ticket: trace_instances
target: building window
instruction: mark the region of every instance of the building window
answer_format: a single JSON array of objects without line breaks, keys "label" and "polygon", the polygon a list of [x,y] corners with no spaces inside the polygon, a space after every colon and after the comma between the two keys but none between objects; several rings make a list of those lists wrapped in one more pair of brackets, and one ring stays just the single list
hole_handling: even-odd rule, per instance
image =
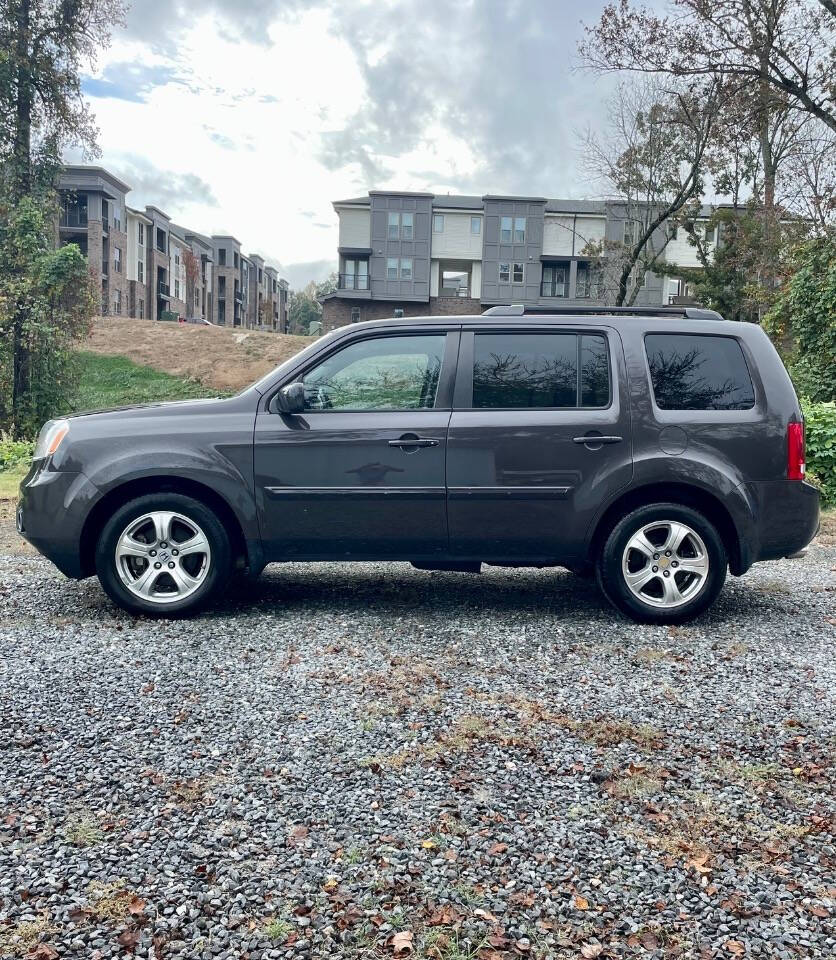
[{"label": "building window", "polygon": [[115,206],[113,217],[113,225],[115,230],[121,231],[121,208]]},{"label": "building window", "polygon": [[115,315],[121,315],[121,290],[117,289],[114,293],[114,298],[113,302],[114,310]]},{"label": "building window", "polygon": [[524,263],[518,262],[513,263],[512,280],[513,283],[524,283]]},{"label": "building window", "polygon": [[114,247],[113,253],[114,255],[114,271],[118,273],[122,272],[121,249],[118,247]]},{"label": "building window", "polygon": [[[358,259],[350,258],[345,260],[345,272],[338,277],[338,287],[345,289],[369,290],[368,261],[364,259]],[[275,291],[275,280],[274,282],[274,293]]]},{"label": "building window", "polygon": [[387,258],[387,280],[398,280],[398,258]]},{"label": "building window", "polygon": [[166,253],[166,234],[164,230],[160,228],[156,228],[156,249],[161,252]]},{"label": "building window", "polygon": [[199,289],[195,286],[194,299],[194,303],[195,307],[199,307],[200,303],[200,293]]},{"label": "building window", "polygon": [[398,240],[400,237],[400,214],[396,212],[389,212],[388,217],[388,240]]},{"label": "building window", "polygon": [[678,225],[675,223],[668,225],[668,236],[670,240],[676,241],[678,238]]},{"label": "building window", "polygon": [[500,242],[505,243],[512,243],[512,218],[509,216],[502,216],[500,223]]},{"label": "building window", "polygon": [[627,247],[633,247],[635,243],[635,224],[631,221],[624,221],[623,238],[623,244]]},{"label": "building window", "polygon": [[141,259],[137,261],[137,278],[140,283],[144,283],[144,263]]},{"label": "building window", "polygon": [[234,252],[234,269],[238,270],[239,266],[239,254],[236,252]]},{"label": "building window", "polygon": [[510,263],[506,262],[500,262],[498,266],[499,282],[502,283],[506,283],[510,282]]},{"label": "building window", "polygon": [[144,302],[141,298],[138,302],[138,319],[144,319]]},{"label": "building window", "polygon": [[73,227],[86,227],[88,224],[88,199],[87,194],[77,194],[69,193],[64,196],[59,220],[60,226]]},{"label": "building window", "polygon": [[586,263],[578,263],[577,267],[576,284],[576,298],[589,298],[592,294],[592,282],[590,265]]},{"label": "building window", "polygon": [[514,244],[524,244],[526,241],[526,218],[516,218],[514,222]]},{"label": "building window", "polygon": [[145,240],[145,226],[142,222],[138,222],[137,227],[137,240],[139,246],[144,246]]},{"label": "building window", "polygon": [[175,279],[174,286],[174,298],[178,300],[180,299],[180,281],[177,279]]},{"label": "building window", "polygon": [[359,307],[353,307],[351,310],[351,316],[350,314],[351,323],[356,323],[360,322],[361,314]]},{"label": "building window", "polygon": [[406,258],[400,260],[400,275],[402,280],[412,280],[413,276],[413,262],[411,258]]},{"label": "building window", "polygon": [[443,214],[435,214],[433,217],[433,233],[440,233],[444,232],[444,222],[445,218]]},{"label": "building window", "polygon": [[481,217],[477,216],[471,216],[470,221],[470,231],[471,235],[476,236],[481,236],[481,227],[482,221]]},{"label": "building window", "polygon": [[568,263],[543,264],[541,291],[541,297],[568,297],[569,267]]},{"label": "building window", "polygon": [[393,311],[393,318],[399,319],[404,317],[404,312],[403,308],[395,308]]},{"label": "building window", "polygon": [[404,212],[401,216],[401,235],[403,240],[413,240],[414,236],[413,225],[413,214],[410,212]]},{"label": "building window", "polygon": [[226,266],[227,262],[226,254],[227,252],[225,248],[219,248],[218,253],[218,266]]},{"label": "building window", "polygon": [[218,276],[218,292],[219,298],[225,297],[225,289],[226,277],[222,276]]},{"label": "building window", "polygon": [[217,320],[220,325],[224,325],[225,321],[225,301],[220,299],[217,302]]}]

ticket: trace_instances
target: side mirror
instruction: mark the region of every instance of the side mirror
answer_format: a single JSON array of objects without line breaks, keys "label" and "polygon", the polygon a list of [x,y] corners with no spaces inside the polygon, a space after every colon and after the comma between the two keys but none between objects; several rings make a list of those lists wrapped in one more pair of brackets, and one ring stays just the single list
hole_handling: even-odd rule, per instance
[{"label": "side mirror", "polygon": [[281,388],[276,397],[276,406],[280,412],[288,414],[295,414],[303,412],[305,408],[305,385],[301,382],[294,382]]}]

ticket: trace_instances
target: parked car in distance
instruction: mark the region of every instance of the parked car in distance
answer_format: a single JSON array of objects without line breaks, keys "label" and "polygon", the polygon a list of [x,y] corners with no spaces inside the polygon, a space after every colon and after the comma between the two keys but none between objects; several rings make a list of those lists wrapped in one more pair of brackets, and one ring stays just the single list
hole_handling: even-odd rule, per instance
[{"label": "parked car in distance", "polygon": [[567,309],[545,312],[505,306],[474,317],[407,318],[352,324],[327,335],[235,397],[140,406],[52,420],[41,432],[31,469],[21,484],[17,528],[70,578],[96,575],[114,602],[136,614],[188,614],[217,599],[235,571],[256,577],[268,562],[403,559],[424,570],[480,571],[481,565],[566,567],[584,576],[594,574],[605,596],[623,613],[642,622],[681,623],[704,611],[718,596],[728,571],[741,576],[755,562],[797,555],[818,531],[819,493],[804,480],[804,430],[801,410],[789,376],[763,329],[696,309]]}]

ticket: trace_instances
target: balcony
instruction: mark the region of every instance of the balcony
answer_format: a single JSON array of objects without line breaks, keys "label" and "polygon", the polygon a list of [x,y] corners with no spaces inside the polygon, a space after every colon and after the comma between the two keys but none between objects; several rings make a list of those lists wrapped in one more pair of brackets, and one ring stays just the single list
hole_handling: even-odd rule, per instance
[{"label": "balcony", "polygon": [[162,281],[158,282],[158,295],[161,297],[170,299],[170,288],[168,284]]},{"label": "balcony", "polygon": [[59,226],[63,228],[76,228],[86,229],[88,226],[88,217],[86,208],[72,208],[68,209],[64,208],[61,212],[59,219]]},{"label": "balcony", "polygon": [[337,286],[339,290],[364,291],[370,290],[370,279],[368,274],[343,273],[338,275],[338,281]]}]

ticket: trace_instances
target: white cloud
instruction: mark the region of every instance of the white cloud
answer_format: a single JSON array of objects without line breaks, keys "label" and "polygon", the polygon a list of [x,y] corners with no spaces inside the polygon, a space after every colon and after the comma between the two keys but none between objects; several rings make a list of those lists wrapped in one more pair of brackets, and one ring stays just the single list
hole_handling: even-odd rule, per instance
[{"label": "white cloud", "polygon": [[571,75],[569,68],[578,31],[573,0],[471,0],[454,5],[445,0],[255,0],[237,5],[182,2],[174,8],[157,0],[135,0],[128,33],[117,32],[90,88],[100,130],[101,162],[139,187],[128,199],[134,205],[157,202],[178,222],[205,233],[233,233],[250,250],[280,264],[309,264],[318,274],[336,258],[337,221],[330,201],[380,187],[478,193],[506,190],[554,195],[582,189],[568,137],[586,119],[562,115],[564,103],[595,110],[594,96],[578,94],[590,80]]}]

